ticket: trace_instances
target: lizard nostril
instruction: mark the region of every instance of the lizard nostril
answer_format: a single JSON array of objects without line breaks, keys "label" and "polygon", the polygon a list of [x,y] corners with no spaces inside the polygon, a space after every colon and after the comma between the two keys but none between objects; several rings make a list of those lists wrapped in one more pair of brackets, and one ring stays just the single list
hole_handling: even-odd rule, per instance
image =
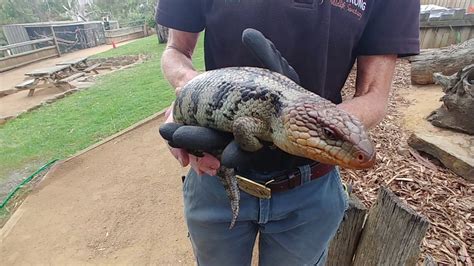
[{"label": "lizard nostril", "polygon": [[365,160],[365,156],[363,154],[359,154],[357,157],[358,161],[363,162]]}]

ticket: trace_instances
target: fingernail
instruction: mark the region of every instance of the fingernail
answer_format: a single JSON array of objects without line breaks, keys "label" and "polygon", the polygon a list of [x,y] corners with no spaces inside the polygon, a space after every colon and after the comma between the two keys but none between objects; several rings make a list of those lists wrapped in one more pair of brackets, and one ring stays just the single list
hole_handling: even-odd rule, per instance
[{"label": "fingernail", "polygon": [[183,165],[184,167],[184,165],[183,161],[181,157],[178,157],[178,160],[182,167]]},{"label": "fingernail", "polygon": [[207,169],[206,174],[210,176],[215,176],[216,175],[216,171],[212,170],[208,170]]}]

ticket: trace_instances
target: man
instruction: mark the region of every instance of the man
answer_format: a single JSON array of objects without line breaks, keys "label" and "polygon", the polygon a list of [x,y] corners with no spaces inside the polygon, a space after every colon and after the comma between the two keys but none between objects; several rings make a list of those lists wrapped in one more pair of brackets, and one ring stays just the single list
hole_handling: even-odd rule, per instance
[{"label": "man", "polygon": [[[245,28],[255,28],[271,40],[299,75],[301,84],[304,88],[332,101],[340,108],[358,117],[368,129],[381,121],[386,113],[388,97],[397,56],[413,55],[419,52],[419,1],[410,0],[186,0],[160,0],[157,12],[157,22],[171,29],[167,48],[162,57],[162,68],[165,76],[177,91],[198,73],[193,66],[191,58],[201,31],[205,30],[205,50],[206,70],[232,66],[262,66],[241,43],[241,35]],[[273,193],[271,199],[260,199],[242,192],[241,211],[235,229],[227,230],[231,215],[227,198],[223,188],[214,176],[220,164],[218,160],[207,154],[200,159],[180,149],[170,149],[183,166],[190,164],[192,168],[186,178],[183,188],[186,220],[197,261],[199,265],[250,265],[253,245],[259,232],[259,261],[261,265],[320,265],[324,263],[329,242],[334,235],[343,216],[347,203],[337,168],[322,176],[315,176],[319,166],[314,166],[277,151],[267,150],[263,152],[262,159],[253,167],[244,170],[246,177],[264,183],[281,174],[292,177],[296,172],[303,181],[296,187],[280,193]],[[356,92],[353,99],[342,103],[340,91],[350,71],[357,59]],[[173,121],[170,114],[166,122]]]}]

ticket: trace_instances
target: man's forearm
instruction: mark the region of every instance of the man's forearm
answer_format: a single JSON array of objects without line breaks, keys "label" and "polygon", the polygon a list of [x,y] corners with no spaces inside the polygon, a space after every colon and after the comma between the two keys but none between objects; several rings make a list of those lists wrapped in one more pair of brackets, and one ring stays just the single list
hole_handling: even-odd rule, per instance
[{"label": "man's forearm", "polygon": [[161,63],[163,73],[166,78],[174,88],[182,87],[190,80],[195,77],[198,73],[193,66],[192,61],[192,56],[199,34],[183,32],[175,30],[170,30],[169,40],[166,48],[162,56]]},{"label": "man's forearm", "polygon": [[198,74],[198,73],[194,68],[192,64],[192,60],[173,48],[167,48],[164,52],[162,58],[162,70],[165,77],[174,88],[180,87],[184,86],[187,82]]},{"label": "man's forearm", "polygon": [[381,55],[379,56],[362,56],[358,58],[357,73],[356,92],[353,99],[341,103],[338,107],[356,116],[364,124],[366,128],[370,128],[376,126],[384,117],[387,111],[388,99],[391,87],[392,79],[396,61],[396,55]]},{"label": "man's forearm", "polygon": [[[371,128],[375,126],[382,121],[386,113],[387,109],[387,100],[383,99],[379,97],[373,97],[369,94],[362,96],[358,97],[354,97],[353,99],[346,101],[338,105],[338,107],[344,110],[353,115],[357,118],[364,124],[365,128]],[[381,102],[374,103],[379,100]]]}]

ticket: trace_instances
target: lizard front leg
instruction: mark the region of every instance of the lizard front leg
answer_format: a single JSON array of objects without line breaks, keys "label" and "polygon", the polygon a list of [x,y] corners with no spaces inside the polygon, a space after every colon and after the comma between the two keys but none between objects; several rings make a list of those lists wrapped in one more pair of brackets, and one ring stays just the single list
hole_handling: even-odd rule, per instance
[{"label": "lizard front leg", "polygon": [[246,151],[253,152],[257,151],[263,147],[263,145],[260,140],[268,140],[270,130],[267,124],[261,120],[257,118],[251,117],[238,117],[233,123],[233,131],[234,137],[236,141],[242,149]]}]

